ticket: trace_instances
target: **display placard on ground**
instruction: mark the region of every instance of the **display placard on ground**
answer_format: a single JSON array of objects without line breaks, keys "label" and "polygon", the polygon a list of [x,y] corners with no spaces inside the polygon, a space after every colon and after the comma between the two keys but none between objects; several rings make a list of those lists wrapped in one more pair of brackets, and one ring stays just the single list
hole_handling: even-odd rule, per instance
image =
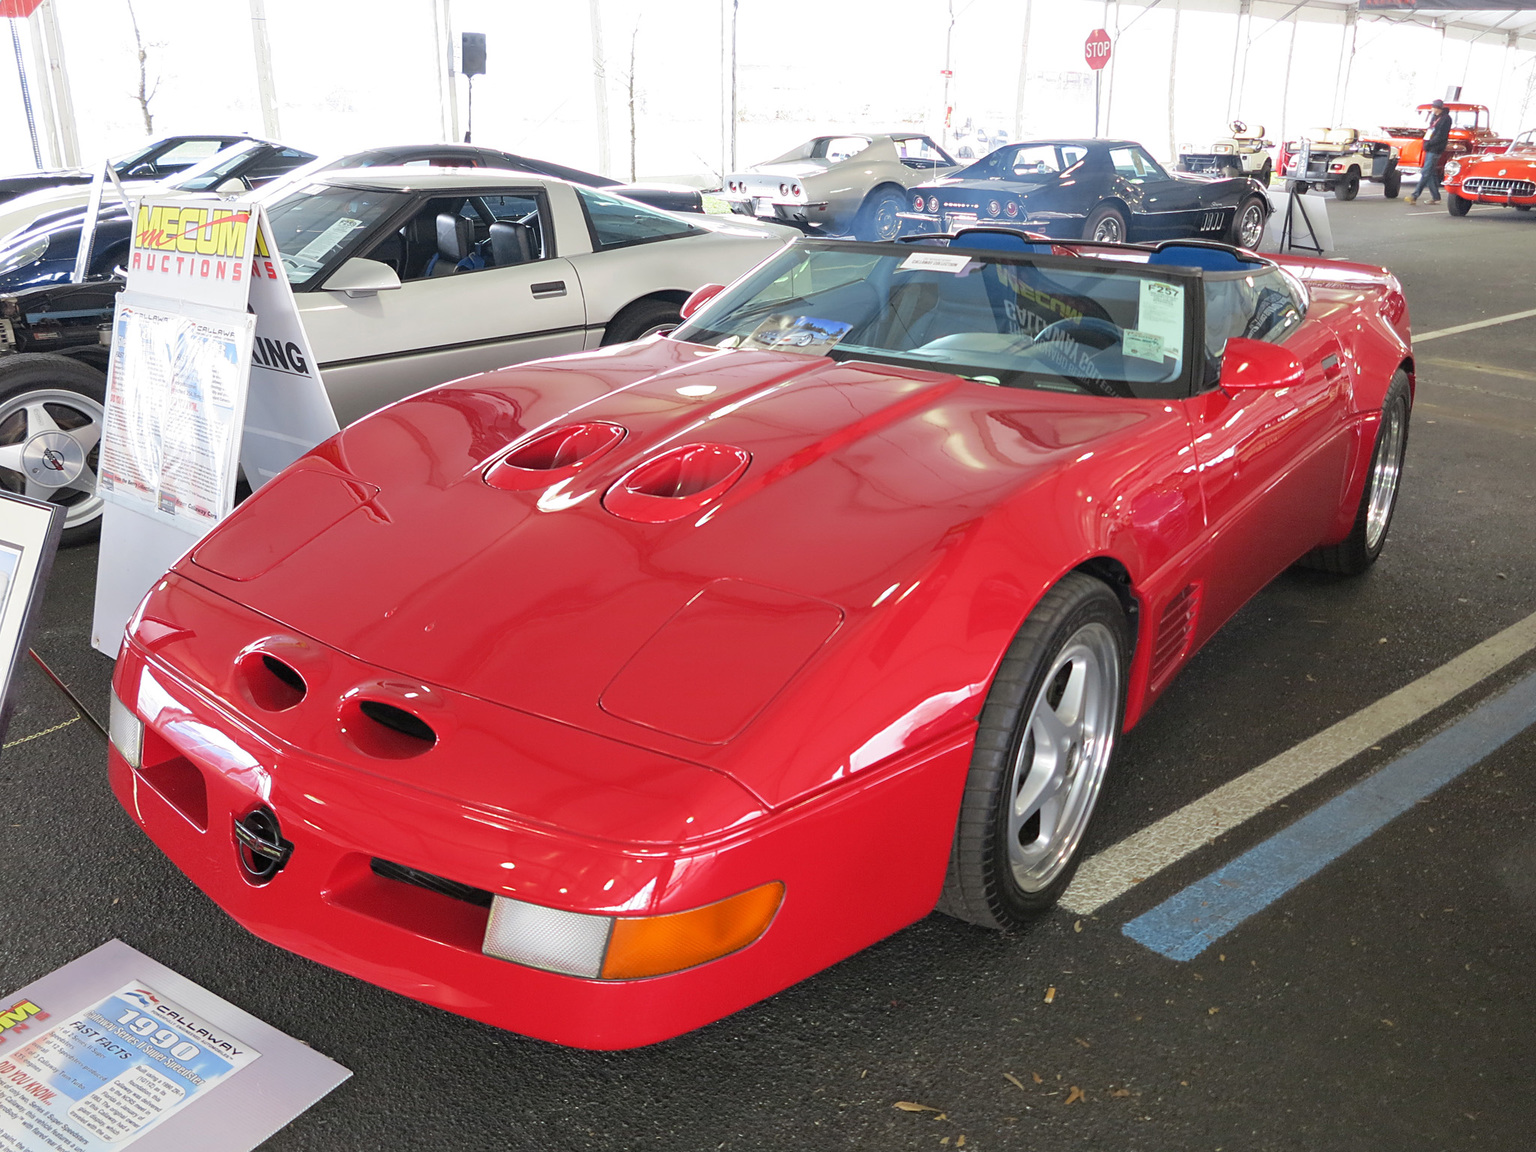
[{"label": "display placard on ground", "polygon": [[0,1001],[0,1147],[9,1152],[95,1152],[132,1147],[135,1152],[249,1152],[351,1075],[344,1067],[115,939]]}]

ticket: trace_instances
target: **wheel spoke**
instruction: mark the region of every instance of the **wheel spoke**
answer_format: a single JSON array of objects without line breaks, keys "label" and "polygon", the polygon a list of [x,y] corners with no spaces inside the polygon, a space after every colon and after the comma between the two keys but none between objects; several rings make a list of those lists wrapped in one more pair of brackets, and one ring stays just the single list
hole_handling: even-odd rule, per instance
[{"label": "wheel spoke", "polygon": [[24,472],[23,461],[24,444],[0,445],[0,469],[20,472]]},{"label": "wheel spoke", "polygon": [[48,431],[61,431],[57,423],[47,411],[45,404],[39,401],[26,404],[25,409],[27,420],[27,433],[29,437]]},{"label": "wheel spoke", "polygon": [[82,467],[79,475],[73,480],[64,485],[62,489],[78,491],[90,495],[95,495],[97,484],[97,475],[88,464]]},{"label": "wheel spoke", "polygon": [[43,501],[51,501],[61,489],[36,482],[28,473],[23,473],[24,479],[24,496]]}]

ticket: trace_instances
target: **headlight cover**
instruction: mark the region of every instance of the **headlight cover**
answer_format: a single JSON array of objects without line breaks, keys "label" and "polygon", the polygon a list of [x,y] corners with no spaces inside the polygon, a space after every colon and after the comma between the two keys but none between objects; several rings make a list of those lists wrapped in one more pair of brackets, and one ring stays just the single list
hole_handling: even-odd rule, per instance
[{"label": "headlight cover", "polygon": [[0,275],[4,275],[33,263],[43,257],[49,247],[50,239],[48,235],[44,234],[28,240],[21,241],[14,247],[0,253]]},{"label": "headlight cover", "polygon": [[1461,166],[1460,162],[1452,160],[1445,165],[1445,172],[1446,176],[1451,177],[1455,176],[1460,172]]}]

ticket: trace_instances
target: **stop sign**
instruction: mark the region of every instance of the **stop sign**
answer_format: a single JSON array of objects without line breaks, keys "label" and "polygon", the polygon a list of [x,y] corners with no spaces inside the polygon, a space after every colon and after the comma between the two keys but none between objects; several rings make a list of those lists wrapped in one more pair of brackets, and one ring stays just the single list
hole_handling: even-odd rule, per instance
[{"label": "stop sign", "polygon": [[1101,28],[1090,33],[1085,42],[1085,59],[1091,69],[1098,70],[1104,68],[1109,61],[1111,53],[1111,39],[1107,31]]}]

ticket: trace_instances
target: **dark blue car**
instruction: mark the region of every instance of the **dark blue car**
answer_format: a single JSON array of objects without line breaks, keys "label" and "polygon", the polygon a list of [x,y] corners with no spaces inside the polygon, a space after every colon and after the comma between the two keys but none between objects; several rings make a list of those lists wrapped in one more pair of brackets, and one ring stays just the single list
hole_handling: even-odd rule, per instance
[{"label": "dark blue car", "polygon": [[1222,178],[1169,174],[1137,142],[1124,140],[1066,139],[1009,144],[956,174],[909,189],[907,209],[900,214],[903,234],[946,233],[967,226],[995,224],[1018,227],[1052,239],[1093,240],[1112,243],[1196,237],[1219,240],[1252,250],[1262,239],[1270,207],[1260,183],[1248,177]]}]

